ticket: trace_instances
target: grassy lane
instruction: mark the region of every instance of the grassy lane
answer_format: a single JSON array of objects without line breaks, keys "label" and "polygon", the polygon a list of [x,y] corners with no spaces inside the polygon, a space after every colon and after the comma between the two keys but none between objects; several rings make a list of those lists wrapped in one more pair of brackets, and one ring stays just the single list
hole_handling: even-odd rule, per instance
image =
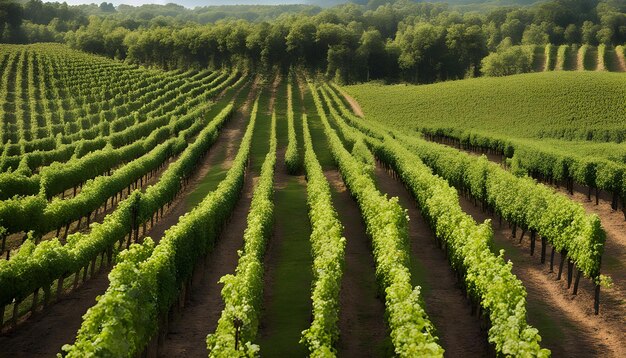
[{"label": "grassy lane", "polygon": [[307,109],[308,121],[314,148],[317,158],[324,171],[331,170],[337,170],[337,168],[331,153],[327,146],[323,127],[319,115],[315,109],[313,98],[305,87],[303,90],[303,96],[302,107]]},{"label": "grassy lane", "polygon": [[[306,356],[307,352],[304,346],[299,343],[301,332],[310,325],[311,307],[310,290],[312,278],[312,258],[309,238],[311,234],[306,197],[306,183],[303,176],[288,176],[284,159],[287,142],[286,93],[286,81],[283,81],[276,94],[275,108],[278,116],[277,125],[278,153],[275,176],[274,212],[275,216],[274,231],[269,243],[265,261],[266,273],[266,284],[264,294],[264,309],[259,340],[262,355],[269,357],[293,357]],[[299,111],[295,111],[299,117]]]},{"label": "grassy lane", "polygon": [[261,96],[259,100],[259,107],[256,126],[252,142],[251,151],[251,164],[249,169],[258,175],[260,172],[264,159],[269,149],[269,141],[271,129],[271,115],[268,110],[271,97],[271,84],[266,84],[261,91]]},{"label": "grassy lane", "polygon": [[303,129],[302,124],[301,117],[303,113],[303,103],[302,94],[298,85],[298,83],[294,76],[292,83],[292,103],[294,114],[294,128],[296,135],[298,146],[298,152],[302,158],[304,155],[304,146]]},{"label": "grassy lane", "polygon": [[[306,204],[306,187],[302,179],[295,177],[287,178],[277,172],[274,197],[276,217],[273,236],[269,244],[266,265],[267,269],[265,302],[267,302],[262,322],[260,343],[263,356],[272,357],[288,357],[306,356],[307,351],[304,346],[299,344],[301,334],[310,324],[311,307],[310,290],[312,278],[312,262],[309,239],[311,231]],[[285,170],[284,164],[279,164],[276,169]]]},{"label": "grassy lane", "polygon": [[[210,192],[216,189],[218,184],[224,179],[231,165],[230,164],[231,160],[227,160],[226,156],[227,156],[228,147],[239,143],[230,143],[226,145],[217,146],[213,148],[214,153],[212,166],[194,190],[186,199],[185,204],[187,209],[190,210],[203,200],[204,197]],[[235,99],[235,108],[240,108],[244,103],[250,91],[241,91]],[[209,115],[212,115],[213,109]],[[240,132],[243,136],[243,131]]]}]

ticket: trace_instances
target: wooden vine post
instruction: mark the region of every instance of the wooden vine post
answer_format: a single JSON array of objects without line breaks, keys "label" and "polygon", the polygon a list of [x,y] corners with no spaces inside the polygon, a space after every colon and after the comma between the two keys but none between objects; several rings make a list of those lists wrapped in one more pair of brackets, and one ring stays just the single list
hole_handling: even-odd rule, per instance
[{"label": "wooden vine post", "polygon": [[[0,235],[2,243],[1,244],[1,249],[0,253],[2,253],[5,251],[6,245],[7,231],[4,227],[0,227]],[[9,255],[7,252],[7,260],[9,259]]]},{"label": "wooden vine post", "polygon": [[1,306],[0,304],[0,330],[3,326],[4,322],[4,316],[6,307],[3,303]]},{"label": "wooden vine post", "polygon": [[561,253],[561,257],[558,274],[557,279],[558,280],[562,279],[561,278],[562,273],[565,260],[566,255],[565,250],[562,250]]},{"label": "wooden vine post", "polygon": [[233,324],[235,328],[235,350],[238,350],[240,337],[240,331],[243,324],[243,322],[242,320],[238,318],[234,318],[233,323]]},{"label": "wooden vine post", "polygon": [[[594,305],[595,315],[598,315],[599,313],[600,293],[600,283],[596,281],[595,286]],[[596,280],[599,280],[599,276],[598,279]]]},{"label": "wooden vine post", "polygon": [[63,292],[63,285],[66,274],[62,274],[59,278],[57,282],[57,287],[56,298],[57,302],[60,298]]}]

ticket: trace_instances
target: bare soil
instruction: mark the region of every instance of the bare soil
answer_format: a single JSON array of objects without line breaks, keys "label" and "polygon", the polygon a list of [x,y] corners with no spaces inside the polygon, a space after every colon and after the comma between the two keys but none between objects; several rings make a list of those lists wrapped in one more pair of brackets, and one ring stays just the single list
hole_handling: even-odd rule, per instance
[{"label": "bare soil", "polygon": [[73,342],[77,332],[82,322],[82,317],[95,302],[96,297],[104,292],[110,283],[106,274],[101,273],[94,278],[89,280],[79,288],[68,295],[63,297],[59,301],[33,317],[13,331],[0,337],[0,357],[53,357],[56,353],[60,352],[63,345]]},{"label": "bare soil", "polygon": [[624,214],[620,211],[611,210],[611,199],[609,195],[605,193],[600,193],[599,204],[595,205],[595,196],[591,201],[587,200],[586,189],[582,187],[575,185],[573,195],[569,194],[566,189],[562,187],[552,186],[555,191],[567,196],[572,200],[580,203],[588,214],[595,214],[599,216],[607,236],[602,261],[601,272],[611,277],[613,281],[613,288],[602,288],[601,305],[600,309],[604,313],[613,312],[622,317],[621,322],[626,328],[626,222],[624,219]]},{"label": "bare soil", "polygon": [[624,55],[624,53],[621,53],[616,50],[614,51],[615,53],[616,59],[614,63],[617,72],[626,72],[626,59]]},{"label": "bare soil", "polygon": [[583,55],[582,54],[582,50],[581,52],[579,47],[577,54],[576,55],[576,64],[574,70],[582,71],[585,70],[584,61],[585,59]]},{"label": "bare soil", "polygon": [[595,54],[596,56],[596,71],[605,71],[607,70],[605,60],[602,56],[601,57],[599,51],[596,50]]},{"label": "bare soil", "polygon": [[372,252],[370,240],[367,235],[365,225],[361,217],[357,204],[351,196],[337,170],[329,170],[324,173],[331,187],[333,194],[333,203],[341,222],[344,226],[344,236],[346,240],[344,274],[341,282],[339,321],[340,336],[337,349],[340,357],[375,357],[384,356],[390,342],[386,342],[388,336],[385,320],[385,307],[383,299],[379,294],[375,273],[375,264]]},{"label": "bare soil", "polygon": [[357,101],[342,89],[340,89],[340,92],[346,100],[350,105],[354,113],[358,116],[362,118],[364,117],[364,114],[360,105]]},{"label": "bare soil", "polygon": [[485,357],[491,354],[487,339],[487,332],[481,329],[479,316],[472,316],[469,302],[457,281],[456,277],[447,260],[445,253],[437,247],[434,235],[418,209],[417,204],[411,194],[401,182],[391,177],[379,163],[376,168],[376,176],[378,189],[392,197],[398,197],[402,207],[408,210],[409,219],[409,233],[411,256],[411,260],[415,262],[412,266],[417,268],[412,270],[412,275],[422,288],[421,293],[426,305],[426,312],[437,329],[437,334],[440,340],[439,342],[445,350],[445,357]]},{"label": "bare soil", "polygon": [[[62,345],[72,343],[82,322],[82,316],[86,313],[87,309],[96,303],[95,298],[105,292],[108,287],[108,273],[111,269],[107,269],[106,274],[100,274],[84,284],[80,288],[61,298],[61,300],[46,310],[45,314],[41,314],[20,326],[14,331],[0,338],[0,357],[6,356],[15,357],[50,357],[61,351]],[[211,167],[211,161],[217,151],[211,151],[201,161],[196,172],[187,185],[173,203],[165,209],[163,218],[159,221],[142,236],[151,236],[157,243],[166,230],[178,222],[179,216],[186,212],[185,203],[185,198],[194,191],[196,185],[204,177]],[[224,127],[214,147],[225,141],[224,137],[233,137],[233,132],[228,130],[233,127],[238,131],[239,125],[232,124],[238,119],[233,117]]]}]

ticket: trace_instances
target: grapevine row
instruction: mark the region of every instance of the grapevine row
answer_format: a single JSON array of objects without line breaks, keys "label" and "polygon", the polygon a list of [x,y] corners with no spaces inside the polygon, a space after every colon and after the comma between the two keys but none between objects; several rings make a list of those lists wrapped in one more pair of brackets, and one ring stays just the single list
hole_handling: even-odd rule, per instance
[{"label": "grapevine row", "polygon": [[[236,204],[242,190],[256,118],[254,109],[236,157],[224,180],[191,211],[182,216],[177,224],[166,231],[159,244],[155,247],[152,240],[146,239],[143,245],[135,244],[129,250],[122,254],[120,263],[110,272],[111,284],[95,306],[88,309],[73,345],[64,345],[63,350],[67,357],[82,357],[91,355],[120,356],[133,356],[141,353],[158,329],[159,317],[164,317],[178,296],[180,287],[187,282],[198,259],[213,247],[214,243]],[[118,344],[123,341],[127,344]]]},{"label": "grapevine row", "polygon": [[583,155],[562,151],[550,146],[535,141],[513,140],[491,135],[484,135],[451,129],[441,128],[437,129],[421,129],[426,136],[434,139],[451,138],[459,142],[462,148],[485,148],[508,157],[507,162],[515,172],[522,174],[528,173],[534,177],[557,184],[563,185],[569,192],[573,193],[575,183],[588,187],[588,199],[590,199],[592,190],[596,190],[596,202],[598,202],[599,191],[603,190],[612,194],[612,200],[611,205],[614,210],[618,210],[618,202],[622,202],[622,209],[626,219],[626,165],[617,161],[587,155]]},{"label": "grapevine row", "polygon": [[[432,174],[431,170],[415,155],[405,148],[396,140],[387,135],[380,129],[370,126],[369,131],[375,133],[377,138],[368,135],[367,140],[374,149],[378,158],[386,165],[393,169],[411,192],[416,200],[421,212],[433,230],[440,246],[445,246],[449,260],[454,270],[459,274],[467,292],[485,311],[490,320],[489,339],[495,346],[497,352],[504,356],[549,356],[550,352],[539,345],[541,338],[537,330],[526,323],[526,293],[522,283],[511,271],[511,264],[504,261],[502,253],[496,257],[491,251],[493,236],[488,222],[479,225],[468,215],[463,212],[459,204],[458,194],[445,180]],[[348,113],[347,109],[336,102],[342,112]],[[336,117],[337,121],[343,121],[342,117]],[[368,126],[361,121],[363,127]]]},{"label": "grapevine row", "polygon": [[271,234],[274,216],[274,205],[273,201],[274,187],[274,175],[277,143],[276,136],[276,112],[272,116],[271,124],[270,147],[262,166],[259,180],[255,189],[247,219],[247,227],[243,235],[244,243],[243,252],[240,256],[234,275],[229,274],[222,277],[219,282],[224,284],[221,293],[225,306],[219,319],[215,333],[207,335],[206,342],[210,357],[222,357],[251,356],[258,352],[259,347],[253,343],[257,335],[261,312],[261,306],[263,298],[264,276],[263,258],[265,253],[267,240]]},{"label": "grapevine row", "polygon": [[293,174],[297,173],[300,169],[301,163],[300,155],[298,151],[298,144],[294,124],[295,118],[293,106],[293,90],[292,85],[293,79],[293,75],[290,75],[287,84],[287,114],[288,136],[288,143],[285,155],[285,162],[288,173]]},{"label": "grapevine row", "polygon": [[[6,199],[16,195],[35,195],[41,192],[45,192],[48,199],[71,188],[83,183],[87,180],[107,172],[114,168],[139,157],[145,154],[157,144],[185,129],[189,128],[198,116],[206,109],[207,105],[203,104],[173,121],[152,131],[146,138],[115,148],[107,144],[103,149],[91,152],[79,158],[75,158],[63,163],[53,163],[49,166],[40,168],[40,173],[32,176],[28,176],[17,173],[0,173],[0,199]],[[231,88],[237,88],[246,78],[242,76]]]},{"label": "grapevine row", "polygon": [[416,198],[423,215],[433,229],[439,241],[445,245],[447,254],[452,266],[461,276],[467,291],[483,308],[490,319],[489,340],[494,345],[497,352],[504,356],[522,356],[549,357],[550,351],[540,347],[541,338],[538,331],[526,322],[526,292],[521,281],[511,272],[512,264],[505,262],[502,251],[497,257],[491,251],[493,236],[489,222],[479,225],[460,208],[458,194],[445,180],[438,178],[414,155],[391,140],[386,140],[375,146],[378,158],[394,169]]},{"label": "grapevine row", "polygon": [[538,235],[545,239],[559,251],[565,251],[587,278],[598,278],[600,271],[600,264],[606,238],[598,215],[587,215],[581,205],[541,184],[528,177],[518,177],[505,170],[497,164],[488,161],[485,156],[478,158],[451,148],[417,139],[403,138],[404,142],[408,144],[409,148],[437,173],[462,190],[468,190],[473,197],[484,202],[507,221],[531,234],[533,238]]},{"label": "grapevine row", "polygon": [[312,231],[310,240],[312,248],[314,277],[312,286],[312,301],[313,305],[311,326],[303,332],[301,341],[305,343],[312,357],[327,357],[336,355],[334,347],[339,335],[338,323],[339,315],[339,297],[344,267],[346,238],[342,237],[343,227],[333,206],[330,187],[314,151],[306,114],[303,114],[302,119],[304,139],[304,165],[307,181],[307,200]]},{"label": "grapevine row", "polygon": [[[0,225],[6,228],[9,233],[33,230],[39,236],[56,229],[58,234],[59,228],[72,222],[81,217],[89,215],[112,197],[122,191],[133,183],[159,167],[169,158],[183,151],[187,145],[187,139],[197,131],[202,121],[198,121],[197,124],[160,144],[146,154],[130,162],[116,170],[109,176],[99,176],[87,182],[76,196],[68,199],[55,198],[49,204],[45,190],[38,195],[0,201]],[[45,181],[43,187],[46,187]]]},{"label": "grapevine row", "polygon": [[[194,93],[197,97],[190,100],[187,97],[190,93],[173,98],[165,104],[152,110],[161,114],[145,121],[139,121],[137,116],[135,124],[119,132],[111,133],[109,125],[98,126],[102,136],[92,139],[87,139],[63,145],[48,151],[37,151],[23,155],[9,156],[5,148],[0,159],[0,167],[3,171],[9,168],[16,168],[16,172],[28,175],[34,170],[42,166],[47,165],[55,161],[63,162],[69,160],[72,156],[81,157],[92,151],[104,148],[109,143],[115,147],[127,145],[140,138],[148,135],[153,131],[171,122],[171,115],[183,115],[189,106],[198,104],[216,94],[231,84],[237,76],[238,72],[234,72],[226,79],[216,86],[217,79],[198,88],[202,93]],[[223,79],[223,75],[217,78]]]},{"label": "grapevine row", "polygon": [[443,350],[439,345],[434,334],[434,328],[421,304],[420,287],[412,288],[408,266],[407,215],[397,202],[397,198],[389,199],[378,191],[373,180],[367,173],[363,165],[352,157],[330,125],[314,85],[309,82],[309,87],[314,99],[317,110],[321,118],[330,150],[350,191],[357,201],[366,224],[368,234],[372,239],[377,276],[384,292],[387,317],[396,354],[400,356],[443,356]]},{"label": "grapevine row", "polygon": [[7,305],[14,300],[19,303],[22,299],[40,288],[47,289],[56,278],[60,280],[90,263],[102,252],[107,252],[110,258],[113,253],[112,248],[115,243],[122,243],[127,234],[135,232],[137,237],[139,225],[155,217],[165,204],[171,202],[182,187],[184,179],[192,173],[198,160],[211,146],[215,141],[219,130],[224,122],[228,120],[233,109],[232,102],[218,114],[199,134],[197,140],[186,148],[177,161],[171,164],[155,185],[151,186],[143,193],[136,191],[120,203],[112,213],[106,216],[102,224],[93,223],[89,234],[77,233],[68,236],[65,246],[57,239],[45,241],[35,246],[29,239],[9,261],[0,260],[0,286],[4,287],[0,292],[0,306]]},{"label": "grapevine row", "polygon": [[[117,73],[113,75],[109,73],[88,73],[91,69],[99,67],[97,65],[85,68],[86,72],[63,78],[63,84],[67,86],[71,82],[79,79],[83,81],[82,86],[71,90],[72,95],[78,94],[78,97],[71,97],[73,111],[79,109],[83,112],[75,113],[74,117],[80,114],[88,114],[90,113],[99,114],[101,108],[107,110],[113,105],[116,107],[114,112],[118,115],[124,112],[125,106],[120,104],[120,99],[124,98],[128,98],[140,93],[145,93],[145,91],[157,89],[163,85],[150,88],[152,86],[139,86],[130,91],[130,88],[125,88],[124,84],[142,84],[143,82],[139,80],[140,73],[133,70],[133,78],[125,78],[129,72],[130,67],[119,67],[125,70],[121,73]],[[96,101],[95,95],[100,95],[111,92],[112,90],[101,91],[102,85],[107,81],[111,82],[108,87],[114,87],[114,90],[124,94],[124,96],[116,97],[115,103],[106,104],[106,108]],[[33,142],[27,142],[26,148],[32,148],[45,149],[36,143],[46,144],[51,142],[43,137],[43,141],[37,140]],[[45,53],[47,58],[50,54],[50,50],[44,51],[36,51],[34,52],[29,50],[24,53],[29,57]],[[25,66],[20,66],[22,70],[30,73],[35,69],[31,67],[32,61],[28,60],[28,68]],[[23,133],[30,136],[33,135],[33,128],[37,128],[34,125],[30,128],[23,128]],[[31,91],[35,86],[30,80],[31,77],[29,76],[28,90]],[[47,67],[58,66],[58,63],[48,62]],[[167,77],[162,75],[155,76],[151,75],[152,78],[161,78],[165,79]],[[83,97],[86,90],[93,94],[88,97]],[[135,102],[135,106],[143,104],[145,101]],[[89,81],[94,81],[95,78],[99,80],[95,83],[86,83]],[[26,112],[27,115],[32,116],[37,113]],[[21,128],[16,128],[13,132],[17,133]],[[50,115],[56,115],[56,112],[51,112]],[[172,75],[169,80],[176,79]],[[22,72],[17,68],[18,74]],[[84,108],[80,104],[85,104]],[[148,74],[147,70],[144,75]],[[56,84],[60,84],[57,80]],[[87,108],[87,112],[83,111]],[[22,119],[18,115],[18,119]],[[38,128],[34,133],[38,132]],[[48,101],[43,102],[48,103]]]},{"label": "grapevine row", "polygon": [[[119,118],[130,110],[146,111],[160,101],[154,101],[148,106],[143,105],[147,102],[151,102],[155,94],[160,92],[174,94],[174,90],[184,84],[183,78],[178,79],[163,76],[162,82],[139,89],[151,97],[142,97],[130,107],[128,107],[119,101],[107,106],[107,108],[96,108],[93,100],[87,100],[88,108],[94,108],[87,111],[83,108],[81,113],[83,117],[80,122],[82,128],[92,127],[88,129],[81,129],[81,133],[76,133],[72,135],[66,133],[60,137],[62,143],[68,144],[77,139],[90,139],[99,134],[99,129],[102,119],[108,119]],[[48,150],[55,147],[58,138],[47,137],[40,139],[12,144],[5,145],[11,154],[22,154],[36,150]],[[53,107],[53,111],[45,114],[53,121],[58,110]],[[59,124],[61,132],[65,126],[77,124],[69,122],[65,124]],[[113,131],[124,129],[121,127],[113,125]],[[74,108],[82,108],[82,103],[76,103]],[[55,128],[50,134],[61,133]],[[115,88],[121,87],[120,83],[115,83]],[[62,84],[56,83],[50,86],[58,86]],[[51,103],[47,101],[42,101],[45,105]],[[135,83],[140,83],[139,79],[136,79]],[[115,106],[114,110],[110,109],[111,106]],[[97,112],[93,114],[88,114],[88,112]],[[115,123],[120,122],[120,120],[114,120]],[[74,121],[71,117],[68,121]],[[166,85],[168,79],[170,83]],[[57,108],[65,107],[62,105]],[[54,87],[55,90],[59,88]]]}]

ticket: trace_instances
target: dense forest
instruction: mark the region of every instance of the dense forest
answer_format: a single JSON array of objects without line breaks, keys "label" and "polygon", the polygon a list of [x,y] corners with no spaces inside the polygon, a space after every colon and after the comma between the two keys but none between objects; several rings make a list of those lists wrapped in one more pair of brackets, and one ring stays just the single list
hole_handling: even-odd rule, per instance
[{"label": "dense forest", "polygon": [[17,3],[10,0],[0,0],[0,40],[11,43],[62,42],[81,50],[144,65],[171,69],[181,67],[217,68],[234,67],[249,69],[300,66],[342,82],[354,82],[378,79],[424,83],[477,76],[483,68],[506,67],[506,71],[489,71],[504,74],[524,72],[528,65],[523,58],[529,46],[551,44],[619,45],[626,42],[626,0],[555,0],[528,6],[485,6],[482,11],[469,11],[444,3],[424,3],[407,0],[372,0],[365,4],[349,3],[328,8],[306,5],[263,6],[259,5],[198,7],[190,10],[179,5],[114,6],[109,3],[75,6],[58,3],[43,3],[39,0]]}]

